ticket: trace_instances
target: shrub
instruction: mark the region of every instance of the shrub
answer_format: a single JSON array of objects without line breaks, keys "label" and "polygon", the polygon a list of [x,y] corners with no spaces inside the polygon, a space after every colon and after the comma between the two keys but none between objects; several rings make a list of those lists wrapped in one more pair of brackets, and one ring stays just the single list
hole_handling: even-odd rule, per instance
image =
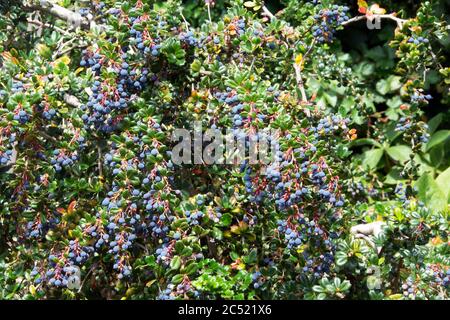
[{"label": "shrub", "polygon": [[[11,1],[0,8],[0,41],[0,170],[0,230],[2,254],[0,258],[0,297],[8,299],[219,299],[448,299],[450,274],[449,229],[448,110],[449,75],[445,53],[448,49],[448,28],[439,5],[423,2],[415,9],[402,2],[380,4],[399,13],[359,1],[284,1],[280,4],[238,0],[194,2],[133,0],[96,2],[64,1],[66,9],[46,0],[36,3]],[[247,154],[268,139],[273,160],[269,164],[225,154],[225,162],[206,163],[202,158],[213,140],[197,141],[183,149],[182,156],[195,159],[189,164],[176,162],[179,145],[174,136],[179,128],[194,134],[199,126],[213,134],[228,131],[227,141],[240,141]],[[32,16],[37,10],[44,15],[41,21]],[[284,7],[277,14],[269,13],[275,7]]]}]

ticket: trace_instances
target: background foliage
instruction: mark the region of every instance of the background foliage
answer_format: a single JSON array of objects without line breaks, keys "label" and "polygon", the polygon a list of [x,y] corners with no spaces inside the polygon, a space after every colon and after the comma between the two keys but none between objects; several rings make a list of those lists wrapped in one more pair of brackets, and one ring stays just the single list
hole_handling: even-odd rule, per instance
[{"label": "background foliage", "polygon": [[[58,1],[58,5],[81,14],[79,27],[49,9],[56,2],[7,0],[0,2],[0,297],[6,299],[448,299],[450,278],[449,208],[450,190],[448,105],[450,80],[448,22],[449,1],[381,1],[377,4],[360,1],[244,1],[140,1]],[[242,162],[236,165],[173,165],[171,158],[173,128],[190,128],[195,119],[207,127],[242,129],[250,132],[268,127],[281,130],[280,166],[267,168]],[[379,29],[369,30],[362,15],[385,14]],[[363,235],[351,227],[376,222],[384,232]],[[81,272],[81,288],[70,288],[76,266]]]}]

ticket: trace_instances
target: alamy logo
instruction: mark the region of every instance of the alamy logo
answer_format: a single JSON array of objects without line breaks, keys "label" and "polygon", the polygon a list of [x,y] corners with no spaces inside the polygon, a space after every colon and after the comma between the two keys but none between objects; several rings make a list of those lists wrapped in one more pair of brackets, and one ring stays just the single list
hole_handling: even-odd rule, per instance
[{"label": "alamy logo", "polygon": [[68,275],[67,282],[67,288],[70,289],[75,289],[77,290],[81,288],[81,272],[79,267],[77,266],[70,266],[69,268],[68,266],[66,271],[69,276]]},{"label": "alamy logo", "polygon": [[373,16],[367,17],[366,21],[366,25],[369,30],[377,29],[381,29],[381,20],[380,16],[376,15],[377,16]]},{"label": "alamy logo", "polygon": [[371,273],[370,274],[367,278],[367,286],[369,290],[377,290],[381,289],[381,272],[380,267],[376,266],[371,266],[367,269],[367,273]]}]

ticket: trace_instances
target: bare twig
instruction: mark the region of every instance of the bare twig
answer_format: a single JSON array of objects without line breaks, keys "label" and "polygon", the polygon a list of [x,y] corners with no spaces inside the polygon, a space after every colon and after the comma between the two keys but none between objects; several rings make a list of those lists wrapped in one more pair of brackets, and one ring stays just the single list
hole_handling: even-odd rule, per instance
[{"label": "bare twig", "polygon": [[210,3],[208,2],[206,3],[208,15],[210,25],[212,22],[211,14],[210,9]]},{"label": "bare twig", "polygon": [[[294,67],[297,85],[299,89],[301,94],[301,98],[302,102],[306,102],[308,101],[302,78],[301,71],[301,64],[303,63],[297,64],[295,61],[296,55],[295,57],[295,53],[293,58],[294,62],[293,65]],[[262,7],[263,15],[264,15],[272,19],[277,19],[268,9],[264,4]],[[313,42],[307,53],[308,54],[312,48],[314,44],[314,42]]]},{"label": "bare twig", "polygon": [[303,56],[302,61],[304,61],[308,55],[309,55],[313,48],[315,44],[316,40],[315,38],[314,38],[310,46],[307,51]]},{"label": "bare twig", "polygon": [[78,290],[78,292],[82,292],[81,291],[85,283],[89,276],[98,265],[96,262],[95,264],[93,264],[85,276]]},{"label": "bare twig", "polygon": [[56,141],[58,140],[53,137],[49,135],[45,132],[40,130],[39,133],[41,136],[48,140],[53,142],[54,143],[58,142]]},{"label": "bare twig", "polygon": [[90,29],[90,21],[84,18],[78,13],[72,11],[56,4],[48,0],[40,0],[39,4],[35,4],[31,5],[25,4],[22,8],[27,11],[37,11],[51,15],[61,20],[63,20],[70,24],[71,24],[75,27],[81,27],[85,29]]},{"label": "bare twig", "polygon": [[294,61],[293,65],[294,67],[297,85],[301,93],[301,98],[302,102],[306,102],[308,101],[304,87],[304,84],[302,79],[301,70],[301,63],[299,64],[296,63],[295,59],[296,57],[294,53],[294,58],[293,56]]},{"label": "bare twig", "polygon": [[63,42],[63,39],[60,39],[59,43],[58,41],[58,49],[54,51],[53,56],[52,54],[53,59],[56,59],[56,57],[60,56],[60,53],[62,49],[72,43],[77,39],[76,37],[72,37],[72,38],[65,42]]},{"label": "bare twig", "polygon": [[139,243],[134,243],[134,245],[142,249],[142,251],[143,249],[145,253],[148,254],[149,252],[148,248],[147,248],[141,244]]},{"label": "bare twig", "polygon": [[[308,100],[304,86],[304,83],[302,78],[301,67],[306,56],[312,51],[315,42],[315,38],[303,57],[301,62],[298,65],[295,60],[296,57],[294,53],[294,61],[293,65],[294,67],[297,85],[299,90],[301,94],[301,98],[302,102],[308,102]],[[386,14],[382,15],[372,15],[371,17],[363,16],[359,16],[352,18],[341,24],[343,26],[345,26],[358,21],[366,19],[377,19],[375,18],[384,19],[390,19],[395,21],[400,29],[402,29],[403,25],[407,20],[396,17],[395,14]],[[264,15],[272,19],[276,19],[275,15],[272,14],[264,4],[262,7],[263,15]]]},{"label": "bare twig", "polygon": [[103,175],[102,158],[102,154],[101,147],[99,146],[97,146],[98,160],[98,165],[99,175],[102,179]]},{"label": "bare twig", "polygon": [[442,65],[437,58],[433,51],[433,49],[430,44],[429,47],[429,52],[432,57],[434,61],[440,69],[443,69],[443,66]]},{"label": "bare twig", "polygon": [[296,76],[297,84],[300,91],[301,92],[302,102],[306,102],[308,101],[306,93],[304,87],[304,85],[301,73],[301,69],[304,62],[307,56],[309,55],[313,48],[315,44],[315,40],[314,38],[311,44],[299,63],[297,64],[295,60],[296,58],[294,54],[294,68]]},{"label": "bare twig", "polygon": [[67,36],[71,36],[71,34],[65,30],[56,26],[41,22],[41,21],[31,19],[27,19],[27,22],[41,27],[45,27],[51,29],[53,29],[58,32]]},{"label": "bare twig", "polygon": [[373,14],[375,15],[367,16],[365,15],[354,17],[346,21],[340,25],[345,26],[358,21],[369,19],[388,19],[392,20],[396,22],[399,29],[402,29],[403,25],[407,20],[396,17],[395,14]]},{"label": "bare twig", "polygon": [[270,18],[271,19],[276,19],[275,15],[272,14],[265,5],[262,6],[263,14],[264,15]]},{"label": "bare twig", "polygon": [[187,31],[189,31],[189,24],[184,16],[182,12],[182,9],[180,9],[180,14],[185,24],[186,30]]},{"label": "bare twig", "polygon": [[87,44],[80,45],[82,44],[78,45],[76,45],[68,48],[60,52],[56,52],[55,58],[57,58],[64,55],[69,52],[75,49],[80,49],[85,48],[89,45]]},{"label": "bare twig", "polygon": [[[308,99],[306,95],[305,87],[303,83],[302,74],[302,66],[304,58],[304,56],[298,64],[295,60],[296,56],[294,52],[294,61],[295,79],[297,80],[297,84],[298,88],[299,89],[302,96],[302,102],[308,102]],[[311,46],[311,49],[314,44],[314,42]],[[308,49],[308,51],[307,54],[309,51]]]}]

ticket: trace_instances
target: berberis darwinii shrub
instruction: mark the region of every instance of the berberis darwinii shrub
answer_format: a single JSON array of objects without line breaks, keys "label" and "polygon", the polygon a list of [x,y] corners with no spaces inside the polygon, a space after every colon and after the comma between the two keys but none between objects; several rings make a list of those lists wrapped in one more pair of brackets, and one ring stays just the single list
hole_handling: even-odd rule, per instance
[{"label": "berberis darwinii shrub", "polygon": [[[450,274],[449,219],[448,201],[450,188],[448,111],[450,75],[448,60],[448,27],[438,1],[422,1],[416,8],[400,1],[383,1],[380,5],[363,1],[248,1],[103,1],[6,1],[0,7],[0,297],[27,299],[59,298],[74,299],[449,299]],[[266,145],[268,162],[252,157]],[[235,151],[223,147],[227,142],[239,146]]]}]

